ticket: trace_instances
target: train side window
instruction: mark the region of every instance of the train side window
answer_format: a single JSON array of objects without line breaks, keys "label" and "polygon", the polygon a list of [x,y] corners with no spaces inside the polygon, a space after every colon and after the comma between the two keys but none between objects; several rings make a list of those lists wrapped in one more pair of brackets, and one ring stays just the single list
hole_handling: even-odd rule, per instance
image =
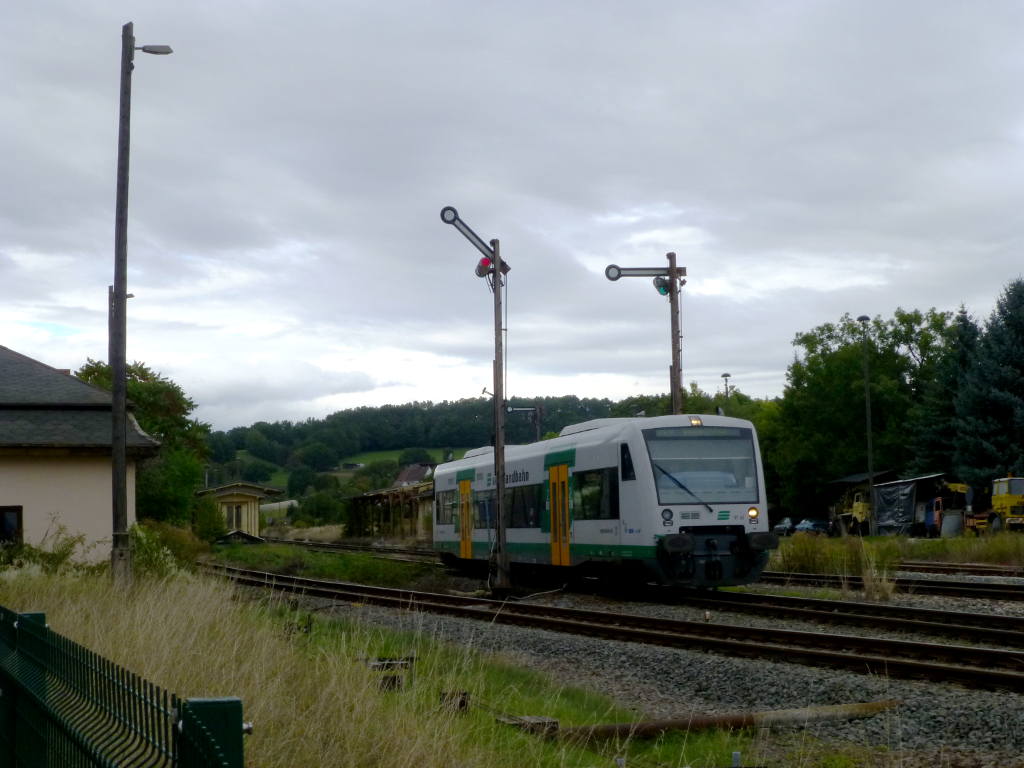
[{"label": "train side window", "polygon": [[509,518],[511,528],[536,528],[540,526],[540,518],[544,500],[543,485],[520,486],[516,487],[507,490],[505,496],[510,511]]},{"label": "train side window", "polygon": [[636,477],[628,445],[627,443],[620,444],[620,456],[621,476],[623,481],[628,481],[635,480]]},{"label": "train side window", "polygon": [[572,495],[573,509],[573,518],[581,520],[606,520],[619,518],[618,491],[617,472],[614,468],[573,473]]},{"label": "train side window", "polygon": [[437,524],[442,525],[448,525],[453,524],[457,514],[458,504],[457,496],[455,491],[442,491],[437,493],[436,499],[437,507]]},{"label": "train side window", "polygon": [[488,490],[490,491],[474,492],[473,497],[476,508],[476,518],[473,526],[478,529],[490,529],[494,527],[495,522],[494,518],[495,506],[494,502],[495,496],[495,490]]}]

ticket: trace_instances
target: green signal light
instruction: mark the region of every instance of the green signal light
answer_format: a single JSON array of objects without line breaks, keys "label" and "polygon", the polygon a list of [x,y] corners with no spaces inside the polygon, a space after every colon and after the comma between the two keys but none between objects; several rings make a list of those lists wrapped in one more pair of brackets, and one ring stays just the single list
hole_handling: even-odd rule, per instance
[{"label": "green signal light", "polygon": [[664,277],[655,277],[653,281],[654,286],[660,295],[664,296],[668,295],[670,291],[668,278]]}]

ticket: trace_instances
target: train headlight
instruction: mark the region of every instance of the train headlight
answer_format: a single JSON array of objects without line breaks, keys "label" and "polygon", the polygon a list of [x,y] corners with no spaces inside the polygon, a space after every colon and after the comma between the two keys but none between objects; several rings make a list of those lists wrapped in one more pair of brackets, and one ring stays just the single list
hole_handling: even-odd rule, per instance
[{"label": "train headlight", "polygon": [[664,522],[669,522],[672,520],[673,512],[670,508],[666,508],[661,511],[661,516]]},{"label": "train headlight", "polygon": [[749,520],[755,520],[759,517],[759,512],[758,508],[754,507],[750,507],[747,512]]}]

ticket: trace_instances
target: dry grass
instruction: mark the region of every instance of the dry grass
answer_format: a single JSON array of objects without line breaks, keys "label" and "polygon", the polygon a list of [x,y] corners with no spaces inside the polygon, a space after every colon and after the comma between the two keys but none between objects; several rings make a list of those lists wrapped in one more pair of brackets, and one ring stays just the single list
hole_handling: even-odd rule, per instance
[{"label": "dry grass", "polygon": [[900,548],[897,540],[867,540],[857,537],[830,538],[806,533],[798,533],[780,542],[780,548],[774,552],[768,567],[772,569],[804,573],[834,574],[844,577],[858,576],[863,579],[864,595],[868,600],[883,601],[890,599],[896,587],[890,576],[900,558]]},{"label": "dry grass", "polygon": [[298,541],[304,540],[327,543],[341,541],[344,535],[344,526],[339,524],[296,528],[287,526],[271,527],[265,529],[263,534],[269,537]]},{"label": "dry grass", "polygon": [[1024,565],[1024,533],[1003,531],[999,533],[977,536],[970,534],[953,538],[925,540],[906,540],[902,546],[902,555],[907,559],[925,559],[961,563],[984,563],[1014,565]]},{"label": "dry grass", "polygon": [[[0,571],[0,604],[17,611],[44,611],[51,628],[164,688],[186,697],[239,696],[256,731],[246,742],[247,764],[262,768],[327,767],[441,768],[611,765],[611,756],[541,739],[495,723],[493,713],[479,706],[459,715],[439,705],[441,691],[468,690],[472,703],[484,703],[514,714],[542,714],[573,724],[619,721],[633,717],[601,697],[549,684],[533,672],[495,663],[471,651],[444,647],[423,636],[385,634],[363,626],[297,613],[282,602],[256,604],[244,599],[225,583],[186,574],[163,580],[140,580],[127,595],[115,590],[104,576],[45,575],[37,569]],[[750,747],[744,735],[694,735],[658,746],[672,755],[671,764],[724,765],[730,751]],[[417,655],[413,683],[400,692],[381,691],[379,675],[365,661],[384,655],[404,655],[411,650]]]}]

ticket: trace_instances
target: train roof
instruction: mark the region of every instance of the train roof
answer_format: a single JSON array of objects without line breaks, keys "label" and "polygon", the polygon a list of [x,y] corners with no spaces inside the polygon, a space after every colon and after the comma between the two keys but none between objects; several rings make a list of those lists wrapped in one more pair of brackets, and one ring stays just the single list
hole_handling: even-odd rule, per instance
[{"label": "train roof", "polygon": [[[698,414],[685,414],[648,417],[601,418],[567,426],[560,432],[558,437],[542,441],[546,452],[552,452],[569,447],[581,447],[609,442],[630,428],[648,428],[684,425],[703,426],[740,426],[753,427],[750,421],[725,416]],[[494,446],[484,446],[467,451],[463,458],[439,465],[434,475],[479,465],[482,457],[493,457]],[[505,444],[505,460],[536,454],[538,442],[524,445]],[[698,425],[693,424],[694,419],[699,419]]]},{"label": "train roof", "polygon": [[[560,437],[572,435],[591,430],[602,429],[622,428],[628,425],[640,425],[644,428],[675,425],[681,420],[686,424],[697,426],[701,424],[709,426],[721,426],[738,424],[751,425],[748,421],[731,417],[707,414],[683,414],[649,417],[602,418],[567,426],[559,433]],[[693,424],[693,419],[699,419],[699,424]]]}]

